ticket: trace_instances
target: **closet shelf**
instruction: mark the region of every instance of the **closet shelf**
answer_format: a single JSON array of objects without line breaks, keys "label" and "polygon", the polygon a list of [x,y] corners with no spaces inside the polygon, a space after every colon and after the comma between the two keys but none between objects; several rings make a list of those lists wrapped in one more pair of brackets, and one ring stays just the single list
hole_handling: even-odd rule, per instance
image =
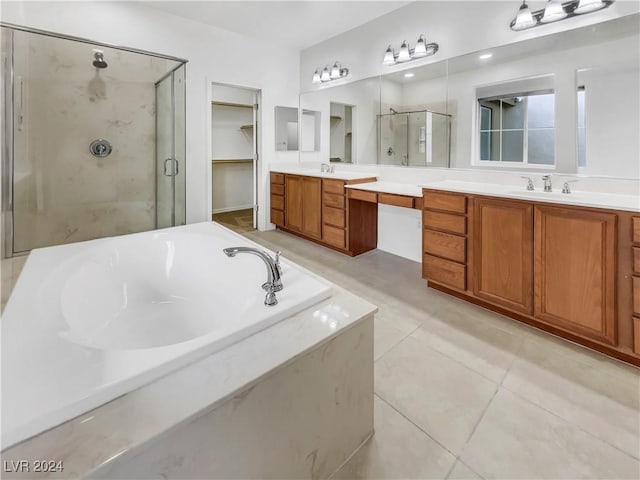
[{"label": "closet shelf", "polygon": [[250,159],[213,159],[212,162],[214,164],[228,164],[245,163],[249,163],[253,162],[253,159],[248,158]]},{"label": "closet shelf", "polygon": [[249,124],[247,125],[241,125],[240,128],[242,130],[248,130],[253,129],[253,125]]},{"label": "closet shelf", "polygon": [[253,105],[248,104],[232,103],[228,102],[212,101],[212,105],[216,106],[220,106],[235,107],[242,108],[253,109]]},{"label": "closet shelf", "polygon": [[330,118],[330,120],[341,121],[343,117],[335,115],[331,115]]}]

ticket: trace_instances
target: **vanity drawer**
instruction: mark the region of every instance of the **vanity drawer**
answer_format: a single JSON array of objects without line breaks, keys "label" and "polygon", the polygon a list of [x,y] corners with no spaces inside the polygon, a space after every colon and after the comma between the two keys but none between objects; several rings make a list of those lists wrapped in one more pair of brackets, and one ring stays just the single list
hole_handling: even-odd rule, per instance
[{"label": "vanity drawer", "polygon": [[467,200],[465,195],[456,194],[444,192],[437,192],[425,190],[423,194],[424,202],[424,208],[429,209],[466,214]]},{"label": "vanity drawer", "polygon": [[640,247],[632,247],[633,257],[633,272],[635,273],[640,274]]},{"label": "vanity drawer", "polygon": [[632,317],[633,322],[634,338],[634,342],[633,349],[636,354],[640,355],[640,317],[634,317],[636,316]]},{"label": "vanity drawer", "polygon": [[336,247],[344,249],[346,245],[345,230],[327,225],[323,225],[323,241],[328,244]]},{"label": "vanity drawer", "polygon": [[640,277],[636,276],[632,276],[633,294],[633,309],[634,315],[640,316]]},{"label": "vanity drawer", "polygon": [[423,232],[423,242],[424,252],[433,255],[461,263],[465,263],[466,257],[466,239],[463,237],[426,229]]},{"label": "vanity drawer", "polygon": [[325,206],[344,209],[345,205],[345,199],[344,195],[335,194],[327,193],[323,193],[323,202]]},{"label": "vanity drawer", "polygon": [[280,210],[284,210],[284,196],[278,195],[273,195],[272,193],[271,198],[271,208],[274,209]]},{"label": "vanity drawer", "polygon": [[285,188],[283,184],[271,184],[271,194],[284,195],[284,188]]},{"label": "vanity drawer", "polygon": [[425,228],[431,228],[437,230],[449,232],[463,235],[466,234],[466,217],[461,215],[456,215],[428,210],[424,210],[423,215],[423,224]]},{"label": "vanity drawer", "polygon": [[352,199],[359,200],[368,202],[377,203],[377,192],[366,191],[354,189],[349,189],[348,197]]},{"label": "vanity drawer", "polygon": [[636,216],[632,217],[632,241],[635,243],[640,243],[640,217],[634,217]]},{"label": "vanity drawer", "polygon": [[274,172],[270,173],[270,180],[272,184],[280,184],[284,185],[284,174],[280,173],[272,173]]},{"label": "vanity drawer", "polygon": [[280,210],[277,210],[271,209],[271,222],[279,226],[284,226],[284,212]]},{"label": "vanity drawer", "polygon": [[408,208],[413,208],[414,204],[414,197],[393,194],[383,193],[378,193],[378,201],[379,203]]},{"label": "vanity drawer", "polygon": [[326,192],[331,193],[344,194],[344,181],[340,180],[327,179],[323,179],[322,183],[323,185],[323,191]]},{"label": "vanity drawer", "polygon": [[323,223],[331,225],[342,228],[346,227],[345,226],[345,213],[344,209],[339,209],[325,206],[323,210]]},{"label": "vanity drawer", "polygon": [[462,290],[466,290],[466,267],[457,263],[428,255],[423,255],[423,277],[429,280],[448,286]]}]

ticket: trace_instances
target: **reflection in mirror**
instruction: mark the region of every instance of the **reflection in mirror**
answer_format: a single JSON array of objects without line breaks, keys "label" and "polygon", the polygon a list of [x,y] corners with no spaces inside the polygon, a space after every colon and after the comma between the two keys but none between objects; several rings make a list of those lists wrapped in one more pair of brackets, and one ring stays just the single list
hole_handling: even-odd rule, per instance
[{"label": "reflection in mirror", "polygon": [[335,163],[353,163],[352,132],[353,134],[352,120],[355,107],[353,106],[340,103],[330,102],[330,162]]},{"label": "reflection in mirror", "polygon": [[450,158],[449,140],[450,136],[449,131],[450,119],[448,115],[426,110],[407,112],[398,112],[391,108],[389,113],[378,115],[378,163],[387,165],[448,167]]},{"label": "reflection in mirror", "polygon": [[321,124],[320,120],[322,112],[303,109],[301,119],[301,127],[300,131],[301,137],[301,151],[316,152],[320,151],[320,138]]},{"label": "reflection in mirror", "polygon": [[275,131],[275,146],[277,151],[298,151],[298,108],[275,106],[275,122],[276,126]]},{"label": "reflection in mirror", "polygon": [[476,88],[478,110],[479,163],[490,162],[509,162],[522,166],[555,166],[554,143],[555,117],[554,113],[555,101],[552,76],[547,76]]},{"label": "reflection in mirror", "polygon": [[639,55],[630,47],[626,52],[616,52],[608,62],[602,61],[597,68],[580,69],[576,73],[577,133],[578,155],[578,166],[581,173],[640,178],[640,154],[638,142],[638,132],[640,132],[640,92]]},{"label": "reflection in mirror", "polygon": [[[330,160],[355,163],[376,163],[376,117],[380,112],[380,93],[379,78],[375,77],[343,85],[302,93],[300,97],[300,110],[318,112],[316,125],[320,126],[320,141],[316,143],[315,151],[306,151],[306,147],[300,153],[300,163],[311,162],[326,163]],[[303,121],[301,136],[306,139],[311,133],[312,123]]]},{"label": "reflection in mirror", "polygon": [[387,165],[433,167],[450,167],[450,117],[447,113],[447,61],[386,75],[382,78],[381,87],[382,110],[377,118],[377,163]]}]

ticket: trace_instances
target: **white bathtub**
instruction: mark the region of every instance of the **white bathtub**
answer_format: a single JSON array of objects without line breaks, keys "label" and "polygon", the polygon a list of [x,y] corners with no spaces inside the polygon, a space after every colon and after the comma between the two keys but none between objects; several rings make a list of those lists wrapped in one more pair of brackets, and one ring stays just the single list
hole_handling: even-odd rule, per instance
[{"label": "white bathtub", "polygon": [[328,285],[284,260],[282,264],[284,289],[277,293],[279,304],[265,307],[261,285],[266,279],[266,268],[262,260],[253,255],[240,254],[233,258],[224,256],[222,248],[241,245],[258,246],[218,225],[207,223],[35,250],[31,254],[3,314],[1,329],[2,343],[2,449],[70,419],[189,363],[247,337],[328,297],[331,293]]}]

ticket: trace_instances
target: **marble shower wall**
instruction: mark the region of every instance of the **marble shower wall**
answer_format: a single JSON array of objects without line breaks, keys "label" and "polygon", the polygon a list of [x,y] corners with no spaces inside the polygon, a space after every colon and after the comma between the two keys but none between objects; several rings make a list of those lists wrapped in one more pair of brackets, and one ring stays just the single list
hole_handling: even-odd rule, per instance
[{"label": "marble shower wall", "polygon": [[[15,94],[16,112],[14,142],[14,251],[22,251],[40,247],[149,230],[155,228],[155,128],[155,82],[178,63],[114,49],[100,48],[109,66],[105,69],[93,68],[93,45],[15,31],[14,46]],[[96,158],[89,153],[89,143],[98,138],[109,140],[114,149],[108,157]]]}]

